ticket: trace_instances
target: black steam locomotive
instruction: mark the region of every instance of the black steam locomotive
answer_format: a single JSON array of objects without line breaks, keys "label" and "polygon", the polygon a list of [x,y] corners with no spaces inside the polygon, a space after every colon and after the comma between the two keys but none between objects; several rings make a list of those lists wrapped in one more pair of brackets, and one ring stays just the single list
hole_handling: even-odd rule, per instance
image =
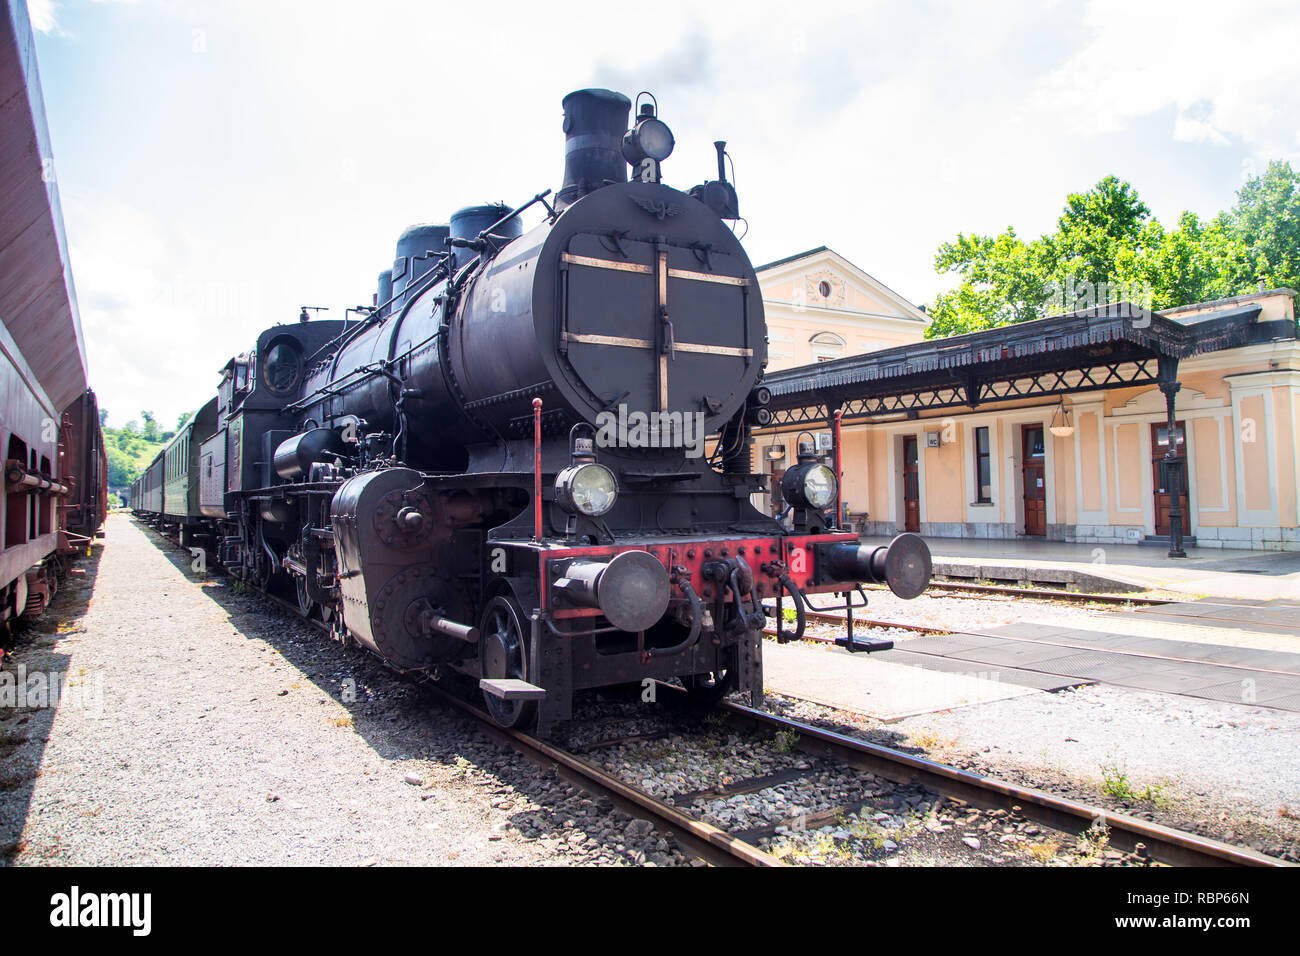
[{"label": "black steam locomotive", "polygon": [[[931,573],[928,550],[914,534],[875,550],[828,526],[823,512],[838,500],[837,473],[809,452],[782,479],[787,519],[775,521],[750,504],[767,479],[752,472],[750,427],[770,421],[762,379],[768,343],[756,273],[727,221],[738,219],[737,196],[723,169],[725,143],[718,143],[718,178],[682,193],[661,183],[661,163],[673,150],[673,136],[647,101],[629,130],[630,100],[607,90],[582,90],[563,99],[566,148],[564,184],[550,205],[547,191],[517,209],[483,205],[460,210],[444,225],[415,225],[399,238],[394,268],[381,274],[375,304],[354,321],[306,321],[266,329],[253,351],[226,364],[219,392],[133,489],[133,506],[199,544],[244,582],[294,595],[303,613],[323,616],[343,639],[355,639],[401,671],[430,672],[449,667],[478,677],[491,716],[505,727],[536,723],[542,732],[570,715],[575,690],[674,677],[705,701],[738,689],[760,698],[763,599],[792,600],[801,623],[809,592],[843,592],[861,581],[885,580],[904,597],[921,593]],[[546,211],[542,223],[523,233],[520,214],[537,203]]]}]

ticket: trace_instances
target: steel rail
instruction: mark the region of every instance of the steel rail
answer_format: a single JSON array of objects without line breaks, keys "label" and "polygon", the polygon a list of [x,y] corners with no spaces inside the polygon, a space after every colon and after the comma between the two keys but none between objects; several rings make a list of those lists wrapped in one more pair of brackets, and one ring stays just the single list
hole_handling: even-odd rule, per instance
[{"label": "steel rail", "polygon": [[1133,853],[1141,842],[1152,859],[1174,866],[1292,866],[1285,861],[1254,851],[1019,785],[953,767],[728,701],[718,706],[732,723],[797,733],[800,749],[812,755],[830,756],[852,766],[899,783],[920,785],[939,793],[985,809],[1016,809],[1022,815],[1058,831],[1078,835],[1098,825],[1106,826],[1111,846]]},{"label": "steel rail", "polygon": [[523,732],[500,727],[474,705],[443,689],[425,684],[441,701],[480,721],[492,736],[534,762],[552,765],[558,775],[571,784],[597,797],[604,797],[625,813],[651,822],[674,837],[688,852],[716,866],[787,866],[781,860],[713,825],[683,813],[675,807],[625,783],[613,775],[579,757]]},{"label": "steel rail", "polygon": [[928,584],[928,589],[934,589],[1035,598],[1045,600],[1058,600],[1076,603],[1129,604],[1146,606],[1163,605],[1176,602],[1167,599],[1109,594],[1093,594],[1063,590],[975,584],[956,581],[932,581]]},{"label": "steel rail", "polygon": [[[538,764],[552,766],[561,778],[596,798],[605,798],[628,815],[648,820],[674,837],[681,846],[695,856],[715,866],[787,866],[781,860],[709,823],[693,818],[667,803],[630,785],[586,760],[529,734],[500,726],[475,705],[426,679],[418,683],[442,703],[479,722],[491,737]],[[296,619],[328,634],[331,630],[324,622],[304,617],[292,601],[258,590],[260,594],[292,614]]]}]

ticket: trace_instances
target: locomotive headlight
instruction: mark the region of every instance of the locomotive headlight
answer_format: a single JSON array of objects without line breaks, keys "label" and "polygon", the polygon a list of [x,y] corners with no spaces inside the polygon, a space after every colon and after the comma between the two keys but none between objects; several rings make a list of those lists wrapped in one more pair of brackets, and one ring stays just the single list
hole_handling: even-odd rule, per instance
[{"label": "locomotive headlight", "polygon": [[622,152],[626,160],[634,166],[647,158],[660,162],[667,158],[672,152],[675,145],[674,137],[667,124],[651,115],[642,115],[633,128],[624,135]]},{"label": "locomotive headlight", "polygon": [[781,481],[781,492],[784,499],[795,507],[822,510],[828,506],[835,500],[837,489],[837,481],[832,470],[824,464],[814,463],[803,463],[786,471]]},{"label": "locomotive headlight", "polygon": [[607,467],[593,462],[570,465],[560,472],[556,480],[556,499],[566,511],[579,513],[589,517],[598,517],[608,512],[614,505],[618,491],[614,475]]},{"label": "locomotive headlight", "polygon": [[668,126],[660,120],[653,118],[643,120],[636,126],[635,137],[642,151],[650,158],[661,161],[669,157],[674,147],[675,140]]}]

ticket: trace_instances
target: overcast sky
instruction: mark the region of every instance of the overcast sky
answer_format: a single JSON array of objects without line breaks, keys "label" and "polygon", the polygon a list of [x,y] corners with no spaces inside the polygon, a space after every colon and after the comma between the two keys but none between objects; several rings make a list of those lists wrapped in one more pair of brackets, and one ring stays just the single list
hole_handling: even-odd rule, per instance
[{"label": "overcast sky", "polygon": [[396,237],[408,223],[445,219],[460,206],[487,201],[521,202],[562,179],[561,97],[589,85],[654,92],[678,143],[663,172],[668,183],[683,189],[715,174],[712,140],[729,141],[751,258],[758,264],[825,243],[915,303],[952,284],[933,272],[935,247],[960,231],[995,232],[1011,225],[1026,237],[1051,229],[1068,191],[1085,189],[1110,172],[1131,181],[1159,218],[1170,224],[1184,208],[1209,216],[1232,203],[1245,174],[1274,158],[1300,159],[1300,3],[1184,2],[1161,6],[1115,0],[1044,3],[638,3],[212,2],[29,0],[93,386],[116,426],[150,409],[167,425],[214,393],[217,369],[267,325],[294,320],[300,305],[341,307],[370,301],[377,273],[391,264]]}]

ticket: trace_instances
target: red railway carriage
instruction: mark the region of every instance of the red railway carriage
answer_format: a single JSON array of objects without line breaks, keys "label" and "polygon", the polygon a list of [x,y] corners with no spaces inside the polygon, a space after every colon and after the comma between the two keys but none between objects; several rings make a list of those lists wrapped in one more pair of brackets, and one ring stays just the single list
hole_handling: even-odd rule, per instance
[{"label": "red railway carriage", "polygon": [[90,539],[100,533],[108,508],[108,465],[96,394],[88,389],[63,412],[60,451],[61,473],[66,476],[69,492],[61,498],[60,550],[66,552],[83,549]]},{"label": "red railway carriage", "polygon": [[8,3],[0,14],[0,143],[0,440],[5,486],[0,508],[0,639],[6,638],[15,619],[40,613],[56,589],[69,551],[96,532],[106,507],[106,463],[94,395],[87,390],[85,349],[71,276],[48,135],[25,3]]}]

